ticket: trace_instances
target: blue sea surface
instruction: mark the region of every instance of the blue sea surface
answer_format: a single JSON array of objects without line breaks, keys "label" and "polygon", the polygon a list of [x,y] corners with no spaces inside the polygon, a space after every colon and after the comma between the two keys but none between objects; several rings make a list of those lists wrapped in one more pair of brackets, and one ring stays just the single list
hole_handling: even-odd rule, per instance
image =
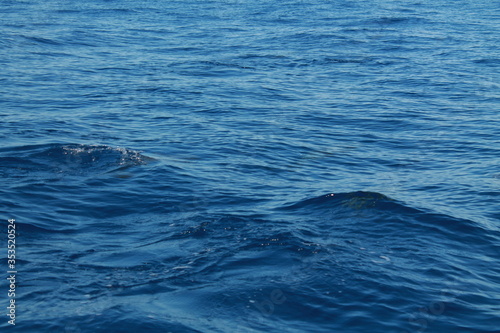
[{"label": "blue sea surface", "polygon": [[[0,220],[3,253],[0,258],[0,331],[43,333],[156,332],[191,333],[325,333],[500,332],[500,7],[498,1],[388,0],[301,0],[67,1],[5,0],[0,3]],[[16,219],[16,301],[15,326],[8,322],[9,287],[7,259],[8,219]]]}]

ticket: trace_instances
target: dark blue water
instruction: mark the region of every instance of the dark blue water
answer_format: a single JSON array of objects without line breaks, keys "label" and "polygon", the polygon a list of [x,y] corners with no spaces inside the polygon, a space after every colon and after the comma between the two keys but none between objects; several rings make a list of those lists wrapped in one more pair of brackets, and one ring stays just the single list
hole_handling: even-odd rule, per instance
[{"label": "dark blue water", "polygon": [[[0,213],[3,239],[0,330],[8,332],[280,332],[500,332],[500,50],[500,7],[498,1],[399,1],[387,0],[353,1],[296,0],[292,1],[146,1],[5,1],[0,4]],[[17,226],[16,326],[7,323],[7,220],[15,218]]]}]

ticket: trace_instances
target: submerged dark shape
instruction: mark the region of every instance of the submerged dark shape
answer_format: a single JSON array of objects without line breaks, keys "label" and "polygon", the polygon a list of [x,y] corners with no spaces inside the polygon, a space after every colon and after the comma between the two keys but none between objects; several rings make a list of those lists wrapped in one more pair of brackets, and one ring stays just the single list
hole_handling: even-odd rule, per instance
[{"label": "submerged dark shape", "polygon": [[373,192],[355,191],[357,192],[343,193],[331,193],[308,199],[303,200],[293,204],[280,208],[286,210],[291,210],[315,207],[327,207],[332,205],[337,206],[346,206],[351,208],[360,209],[372,207],[380,201],[393,201],[388,197],[379,193]]}]

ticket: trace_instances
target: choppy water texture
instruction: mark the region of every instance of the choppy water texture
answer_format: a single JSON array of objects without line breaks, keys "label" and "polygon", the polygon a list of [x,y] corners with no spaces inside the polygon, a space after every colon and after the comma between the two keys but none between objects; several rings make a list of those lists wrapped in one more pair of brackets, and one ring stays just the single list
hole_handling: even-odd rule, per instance
[{"label": "choppy water texture", "polygon": [[[6,240],[8,218],[16,218],[18,250],[17,325],[11,328],[5,315],[0,322],[1,331],[34,332],[278,332],[500,332],[499,120],[500,10],[497,1],[389,1],[261,1],[26,1],[2,1],[0,9],[0,134],[1,218]],[[7,307],[7,282],[3,279],[0,301]],[[1,266],[6,268],[5,250]]]}]

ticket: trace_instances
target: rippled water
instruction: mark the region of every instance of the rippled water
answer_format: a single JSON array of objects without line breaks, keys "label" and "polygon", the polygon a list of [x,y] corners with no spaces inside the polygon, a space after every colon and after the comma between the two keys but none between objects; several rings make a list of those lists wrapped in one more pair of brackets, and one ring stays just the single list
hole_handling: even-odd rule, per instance
[{"label": "rippled water", "polygon": [[[28,332],[495,332],[500,328],[500,253],[499,172],[500,10],[495,1],[267,1],[74,1],[3,1],[0,10],[0,124],[0,215],[7,236],[7,219],[17,219],[17,262],[16,327],[9,327],[7,315],[0,322],[0,328]],[[0,301],[6,308],[8,285],[3,282]],[[6,273],[6,255],[1,268]]]}]

